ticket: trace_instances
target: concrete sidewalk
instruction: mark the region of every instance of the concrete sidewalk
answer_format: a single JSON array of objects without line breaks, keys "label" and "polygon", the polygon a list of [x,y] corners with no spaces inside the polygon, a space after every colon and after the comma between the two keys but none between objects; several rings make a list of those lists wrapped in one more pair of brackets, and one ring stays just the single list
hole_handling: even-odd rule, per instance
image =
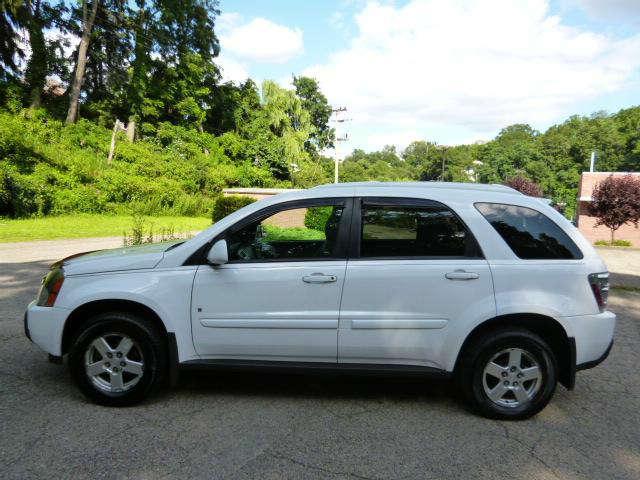
[{"label": "concrete sidewalk", "polygon": [[[123,237],[103,237],[99,238],[71,239],[4,243],[0,243],[0,263],[19,263],[39,261],[54,261],[78,253],[89,251],[122,247],[123,243]],[[622,248],[600,248],[596,249],[606,263],[611,274],[611,285],[640,288],[640,249]],[[191,232],[192,235],[198,232]]]},{"label": "concrete sidewalk", "polygon": [[20,242],[0,243],[0,263],[18,263],[38,261],[54,261],[77,253],[105,249],[117,248],[123,246],[123,236],[116,237],[87,238],[75,239],[64,239],[37,241]]}]

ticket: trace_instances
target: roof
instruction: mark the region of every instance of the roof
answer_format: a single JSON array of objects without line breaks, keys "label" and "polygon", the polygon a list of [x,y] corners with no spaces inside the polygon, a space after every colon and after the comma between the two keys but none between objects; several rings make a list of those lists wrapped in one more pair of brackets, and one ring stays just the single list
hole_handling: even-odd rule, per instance
[{"label": "roof", "polygon": [[358,182],[330,184],[321,185],[313,188],[313,190],[320,189],[329,189],[353,187],[362,187],[373,188],[377,187],[394,188],[409,188],[414,189],[418,188],[431,189],[467,190],[521,194],[521,193],[514,189],[505,185],[493,184],[464,183],[452,182],[436,182],[432,181],[414,182],[386,182],[372,181],[370,182]]},{"label": "roof", "polygon": [[256,187],[246,188],[239,187],[237,188],[226,188],[222,190],[223,193],[232,194],[254,194],[273,195],[293,191],[298,191],[299,189],[273,188],[260,188]]}]

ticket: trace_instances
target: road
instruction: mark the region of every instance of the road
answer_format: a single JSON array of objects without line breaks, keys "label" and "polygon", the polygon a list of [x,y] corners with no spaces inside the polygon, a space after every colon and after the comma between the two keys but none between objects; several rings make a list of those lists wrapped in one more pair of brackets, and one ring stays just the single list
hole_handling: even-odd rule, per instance
[{"label": "road", "polygon": [[24,306],[33,298],[48,262],[36,262],[0,263],[0,471],[4,479],[45,478],[97,478],[342,479],[449,478],[472,479],[580,479],[640,479],[640,293],[615,290],[611,297],[611,309],[619,314],[616,343],[609,359],[599,367],[579,374],[575,391],[568,392],[560,386],[552,403],[534,419],[522,422],[498,422],[480,418],[467,411],[459,400],[457,391],[447,383],[367,378],[233,374],[183,374],[179,387],[165,390],[143,405],[124,409],[111,409],[87,403],[71,383],[66,367],[48,363],[44,354],[24,337],[21,319]]}]

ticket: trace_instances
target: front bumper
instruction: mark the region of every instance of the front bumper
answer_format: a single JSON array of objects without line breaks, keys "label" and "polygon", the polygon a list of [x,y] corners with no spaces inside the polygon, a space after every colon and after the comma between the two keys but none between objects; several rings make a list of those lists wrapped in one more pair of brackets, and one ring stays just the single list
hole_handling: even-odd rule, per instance
[{"label": "front bumper", "polygon": [[57,356],[61,356],[61,343],[64,324],[70,312],[66,309],[55,307],[41,307],[36,305],[36,301],[33,301],[27,308],[24,316],[24,320],[25,335],[34,343],[43,350],[52,355]]},{"label": "front bumper", "polygon": [[31,337],[28,326],[28,311],[25,311],[23,320],[25,336],[31,341]]}]

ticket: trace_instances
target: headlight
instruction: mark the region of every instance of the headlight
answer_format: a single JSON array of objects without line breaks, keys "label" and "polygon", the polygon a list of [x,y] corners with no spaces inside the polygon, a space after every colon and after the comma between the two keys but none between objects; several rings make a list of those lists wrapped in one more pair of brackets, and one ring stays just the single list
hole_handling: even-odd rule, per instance
[{"label": "headlight", "polygon": [[64,278],[63,270],[60,268],[53,268],[43,279],[41,288],[38,296],[37,305],[39,306],[52,307],[63,284]]}]

